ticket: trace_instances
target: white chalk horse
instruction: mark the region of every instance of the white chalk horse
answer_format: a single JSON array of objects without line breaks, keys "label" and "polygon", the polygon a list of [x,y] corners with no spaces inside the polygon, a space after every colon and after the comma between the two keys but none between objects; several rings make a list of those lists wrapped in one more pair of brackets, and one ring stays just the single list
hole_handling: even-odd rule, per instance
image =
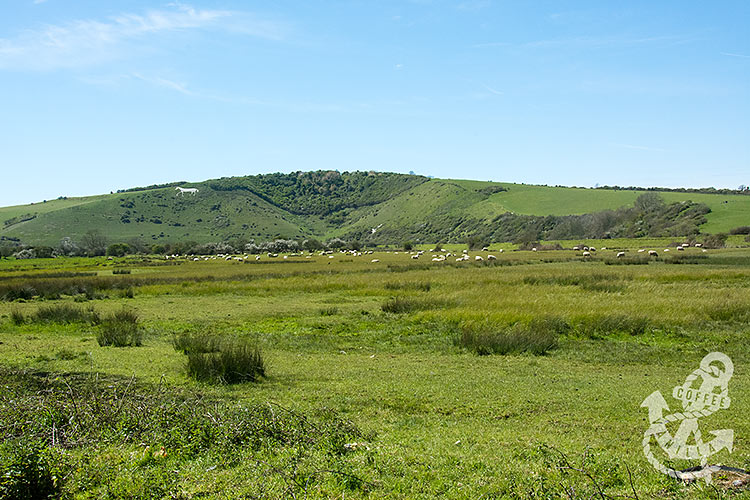
[{"label": "white chalk horse", "polygon": [[196,188],[188,188],[176,187],[175,189],[179,191],[176,196],[183,195],[183,197],[185,193],[188,193],[193,195],[197,194],[199,190]]}]

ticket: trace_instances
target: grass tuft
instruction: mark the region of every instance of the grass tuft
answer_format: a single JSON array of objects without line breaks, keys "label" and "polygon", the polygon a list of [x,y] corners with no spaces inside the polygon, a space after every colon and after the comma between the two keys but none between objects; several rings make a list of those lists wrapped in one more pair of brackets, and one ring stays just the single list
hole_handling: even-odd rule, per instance
[{"label": "grass tuft", "polygon": [[99,323],[100,319],[99,315],[91,308],[86,309],[68,304],[58,304],[49,306],[41,306],[32,317],[32,321],[40,323],[66,323],[89,322],[95,324]]},{"label": "grass tuft", "polygon": [[140,326],[137,313],[129,309],[123,308],[102,319],[96,338],[100,346],[104,346],[125,347],[130,346],[134,347],[142,345],[143,332]]},{"label": "grass tuft", "polygon": [[461,333],[457,337],[455,343],[480,355],[529,353],[536,355],[543,355],[557,347],[559,335],[569,330],[570,326],[563,319],[552,317],[546,318],[536,318],[526,324],[520,323],[505,326],[487,323],[468,323],[462,326]]},{"label": "grass tuft", "polygon": [[20,325],[24,323],[25,323],[26,319],[22,312],[20,310],[13,308],[10,313],[10,318],[11,322],[15,325]]},{"label": "grass tuft", "polygon": [[222,337],[212,334],[193,333],[176,336],[173,342],[175,349],[181,351],[188,356],[187,367],[188,374],[196,380],[227,384],[245,382],[253,382],[265,376],[266,370],[265,362],[259,347],[249,339],[237,337]]}]

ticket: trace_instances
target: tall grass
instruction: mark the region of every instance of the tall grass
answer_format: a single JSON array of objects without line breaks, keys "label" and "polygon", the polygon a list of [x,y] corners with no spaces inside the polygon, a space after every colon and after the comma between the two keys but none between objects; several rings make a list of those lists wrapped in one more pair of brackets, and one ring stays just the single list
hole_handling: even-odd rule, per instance
[{"label": "tall grass", "polygon": [[187,355],[187,370],[189,375],[197,380],[218,383],[226,383],[253,382],[265,376],[266,370],[265,362],[260,348],[249,339],[241,337],[228,337],[207,333],[180,334],[174,338],[173,344],[175,348]]},{"label": "tall grass", "polygon": [[85,309],[81,307],[75,306],[68,304],[56,304],[48,306],[41,306],[31,318],[35,322],[62,323],[89,322],[93,324],[99,323],[101,318],[97,312],[92,308]]},{"label": "tall grass", "polygon": [[427,297],[429,298],[405,296],[397,296],[389,299],[380,305],[382,312],[400,314],[423,310],[447,308],[455,305],[454,302],[444,299]]},{"label": "tall grass", "polygon": [[461,328],[460,334],[455,338],[455,343],[480,355],[527,353],[538,355],[542,355],[557,347],[559,335],[568,331],[570,327],[567,322],[559,318],[549,317],[547,318],[536,318],[525,324],[520,322],[509,325],[501,325],[489,322],[471,323],[465,323]]},{"label": "tall grass", "polygon": [[25,323],[26,319],[23,313],[19,310],[15,308],[11,310],[10,314],[10,318],[11,322],[15,325],[20,325],[24,323]]},{"label": "tall grass", "polygon": [[103,318],[99,327],[96,338],[100,346],[104,346],[125,347],[130,346],[134,347],[142,345],[143,332],[136,312],[129,309],[124,308]]}]

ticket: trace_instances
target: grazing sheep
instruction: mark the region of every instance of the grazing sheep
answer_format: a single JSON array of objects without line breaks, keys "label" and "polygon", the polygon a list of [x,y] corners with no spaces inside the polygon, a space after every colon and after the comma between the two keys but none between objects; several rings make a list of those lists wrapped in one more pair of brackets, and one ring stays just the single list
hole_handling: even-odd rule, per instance
[{"label": "grazing sheep", "polygon": [[641,253],[645,251],[645,249],[640,249],[639,248],[638,253]]},{"label": "grazing sheep", "polygon": [[658,252],[657,252],[653,250],[649,250],[648,253],[650,257],[658,257]]},{"label": "grazing sheep", "polygon": [[499,253],[503,253],[504,251],[505,250],[501,249],[500,248]]},{"label": "grazing sheep", "polygon": [[678,246],[677,249],[679,251],[683,251],[686,249],[682,246]]},{"label": "grazing sheep", "polygon": [[702,247],[702,243],[695,243],[695,247],[697,248],[701,248]]},{"label": "grazing sheep", "polygon": [[680,246],[683,247],[688,247],[691,246],[687,243],[684,243]]},{"label": "grazing sheep", "polygon": [[668,252],[671,250],[669,248],[665,248],[664,251],[664,252]]},{"label": "grazing sheep", "polygon": [[419,255],[412,255],[411,258],[412,259],[416,260],[419,259]]},{"label": "grazing sheep", "polygon": [[603,251],[608,249],[606,248],[608,247],[602,247],[601,250],[603,250]]},{"label": "grazing sheep", "polygon": [[534,252],[538,251],[537,250],[536,246],[535,248],[534,246],[531,250]]},{"label": "grazing sheep", "polygon": [[622,252],[618,252],[616,256],[617,258],[621,258],[625,256],[625,252],[621,251]]},{"label": "grazing sheep", "polygon": [[489,251],[489,248],[488,247],[484,247],[483,246],[482,251],[487,252],[485,251]]},{"label": "grazing sheep", "polygon": [[487,256],[487,260],[495,260],[497,259],[495,255],[490,254]]},{"label": "grazing sheep", "polygon": [[261,258],[260,255],[256,255],[255,258],[256,261],[260,261]]},{"label": "grazing sheep", "polygon": [[480,256],[479,255],[475,256],[475,261],[481,261],[485,260]]},{"label": "grazing sheep", "polygon": [[588,251],[584,251],[583,254],[582,254],[584,258],[592,256],[590,255],[592,254]]},{"label": "grazing sheep", "polygon": [[380,262],[379,259],[372,259],[371,262],[374,263]]},{"label": "grazing sheep", "polygon": [[468,250],[463,250],[462,253],[464,254],[468,254]]},{"label": "grazing sheep", "polygon": [[580,247],[578,246],[574,246],[573,249],[575,251],[579,251],[580,249]]}]

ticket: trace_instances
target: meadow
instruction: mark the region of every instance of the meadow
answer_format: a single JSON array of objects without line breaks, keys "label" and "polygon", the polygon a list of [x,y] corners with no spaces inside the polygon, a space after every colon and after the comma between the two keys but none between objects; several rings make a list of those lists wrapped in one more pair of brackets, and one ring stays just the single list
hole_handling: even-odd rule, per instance
[{"label": "meadow", "polygon": [[[25,499],[22,484],[67,498],[750,498],[744,487],[731,487],[732,477],[716,474],[712,483],[683,484],[656,471],[644,458],[641,441],[650,421],[641,401],[659,389],[675,412],[680,406],[670,395],[708,352],[721,351],[733,359],[735,370],[728,387],[732,405],[699,422],[705,438],[713,429],[734,429],[734,451],[722,450],[708,461],[750,470],[750,381],[746,368],[750,363],[750,249],[738,246],[720,250],[662,251],[671,240],[613,241],[589,258],[574,250],[518,251],[495,244],[489,252],[471,252],[468,262],[433,262],[430,250],[416,260],[408,252],[382,251],[358,256],[342,253],[239,260],[167,259],[161,256],[0,260],[0,496]],[[190,376],[191,339],[243,342],[263,353],[263,375],[239,383]],[[101,338],[125,311],[138,334],[127,347],[101,346]],[[681,470],[698,464],[685,460],[667,461],[662,453],[660,459]],[[635,251],[646,244],[660,252],[654,260]]]}]

